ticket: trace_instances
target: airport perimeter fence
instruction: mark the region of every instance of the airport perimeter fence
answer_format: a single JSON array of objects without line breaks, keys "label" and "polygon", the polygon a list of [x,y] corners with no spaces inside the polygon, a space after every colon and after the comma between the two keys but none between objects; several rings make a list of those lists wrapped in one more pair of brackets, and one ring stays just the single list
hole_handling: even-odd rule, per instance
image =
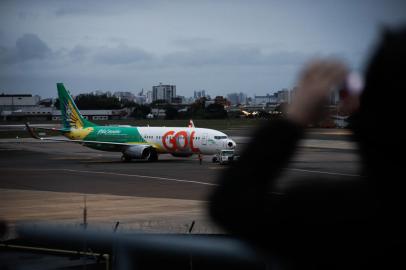
[{"label": "airport perimeter fence", "polygon": [[227,235],[199,234],[162,234],[109,232],[105,231],[50,225],[37,225],[23,224],[16,227],[18,238],[18,243],[39,249],[64,251],[91,258],[96,260],[82,260],[82,269],[117,269],[121,270],[136,269],[218,269],[268,269],[269,265],[252,249],[239,240]]}]

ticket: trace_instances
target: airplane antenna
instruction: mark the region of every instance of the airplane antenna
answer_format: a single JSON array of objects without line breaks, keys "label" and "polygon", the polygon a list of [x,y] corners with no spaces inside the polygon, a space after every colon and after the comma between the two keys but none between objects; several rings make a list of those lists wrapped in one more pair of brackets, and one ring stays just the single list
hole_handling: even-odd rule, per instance
[{"label": "airplane antenna", "polygon": [[193,227],[194,229],[195,221],[196,220],[193,220],[189,228],[188,232],[189,234],[192,233]]},{"label": "airplane antenna", "polygon": [[84,202],[83,217],[83,226],[86,230],[88,224],[87,221],[87,199],[85,194],[84,197]]},{"label": "airplane antenna", "polygon": [[118,221],[117,221],[113,230],[115,232],[116,232],[119,226],[120,222]]},{"label": "airplane antenna", "polygon": [[[193,255],[191,254],[189,254],[189,261],[190,269],[193,270]],[[188,231],[189,235],[192,233],[193,228],[195,224],[195,220],[193,220],[192,223],[191,223]]]}]

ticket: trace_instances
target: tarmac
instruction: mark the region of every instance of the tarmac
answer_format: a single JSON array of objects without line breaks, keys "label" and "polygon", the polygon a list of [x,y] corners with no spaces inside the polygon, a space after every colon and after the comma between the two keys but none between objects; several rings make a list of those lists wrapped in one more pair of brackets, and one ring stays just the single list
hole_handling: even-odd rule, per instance
[{"label": "tarmac", "polygon": [[[155,232],[186,232],[192,221],[196,221],[194,233],[218,233],[222,230],[214,225],[207,214],[207,199],[227,166],[211,163],[211,156],[205,156],[201,166],[197,157],[185,158],[176,158],[169,155],[161,155],[158,162],[135,161],[127,163],[120,162],[121,153],[103,152],[90,149],[73,143],[55,142],[43,142],[28,138],[22,139],[0,139],[0,219],[6,220],[12,226],[18,222],[76,224],[87,223],[91,226],[107,228],[112,228],[119,222],[119,230],[137,230]],[[356,144],[349,140],[350,133],[345,130],[310,130],[307,137],[301,142],[298,150],[291,163],[284,171],[282,178],[284,182],[296,181],[303,175],[309,175],[316,178],[322,176],[332,181],[352,180],[359,175],[359,158],[356,153]],[[228,131],[238,145],[239,149],[243,149],[251,138],[245,129]]]}]

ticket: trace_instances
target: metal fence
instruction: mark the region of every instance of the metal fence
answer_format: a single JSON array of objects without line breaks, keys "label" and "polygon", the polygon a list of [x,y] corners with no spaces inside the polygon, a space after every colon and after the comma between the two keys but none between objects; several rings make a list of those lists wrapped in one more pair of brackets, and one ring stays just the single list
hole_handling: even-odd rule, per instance
[{"label": "metal fence", "polygon": [[96,257],[105,264],[105,268],[122,270],[127,269],[247,269],[267,269],[267,264],[258,256],[256,252],[241,241],[226,235],[200,234],[160,234],[138,233],[127,233],[89,229],[84,227],[72,227],[49,225],[37,225],[23,224],[16,227],[19,242],[27,246],[48,248],[46,250],[63,250],[69,252],[75,252],[84,256],[91,256]]}]

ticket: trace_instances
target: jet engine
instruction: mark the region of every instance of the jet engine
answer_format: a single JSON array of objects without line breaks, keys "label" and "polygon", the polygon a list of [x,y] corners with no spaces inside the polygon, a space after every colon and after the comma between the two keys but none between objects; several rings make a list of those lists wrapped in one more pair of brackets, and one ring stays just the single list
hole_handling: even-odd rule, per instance
[{"label": "jet engine", "polygon": [[232,140],[230,139],[225,142],[225,146],[230,149],[234,149],[236,147],[236,143]]},{"label": "jet engine", "polygon": [[143,159],[152,160],[156,158],[157,156],[155,149],[151,146],[147,145],[134,145],[127,147],[123,152],[123,156],[128,159]]}]

